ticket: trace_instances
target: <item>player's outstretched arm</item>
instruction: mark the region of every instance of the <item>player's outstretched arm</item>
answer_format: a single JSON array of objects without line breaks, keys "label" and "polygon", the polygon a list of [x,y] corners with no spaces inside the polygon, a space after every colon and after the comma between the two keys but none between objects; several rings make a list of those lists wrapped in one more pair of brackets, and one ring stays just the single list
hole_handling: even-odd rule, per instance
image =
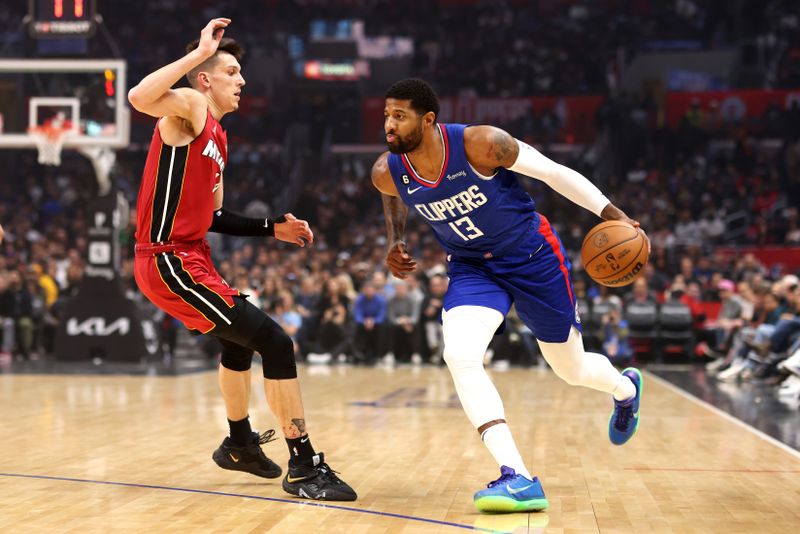
[{"label": "player's outstretched arm", "polygon": [[[626,215],[623,211],[610,202],[608,198],[591,182],[581,174],[548,158],[529,145],[514,138],[502,129],[490,126],[474,126],[466,129],[464,134],[466,151],[469,161],[480,172],[490,175],[499,167],[507,168],[512,171],[542,180],[558,193],[595,214],[605,220],[623,220],[638,228],[640,224]],[[645,234],[647,240],[649,248],[649,240]]]},{"label": "player's outstretched arm", "polygon": [[572,201],[599,216],[609,201],[594,184],[577,172],[551,160],[529,145],[514,138],[504,130],[490,126],[476,126],[465,129],[465,146],[470,163],[489,170],[491,175],[497,167],[507,168],[515,172],[542,180],[556,191]]},{"label": "player's outstretched arm", "polygon": [[275,219],[246,217],[220,207],[214,212],[209,232],[238,236],[273,236],[279,240],[295,244],[303,248],[307,242],[313,242],[313,234],[307,222],[303,220],[298,219],[290,213],[281,216]]},{"label": "player's outstretched arm", "polygon": [[373,166],[372,173],[372,183],[381,193],[386,224],[388,249],[385,263],[395,277],[404,279],[416,269],[416,263],[408,252],[405,240],[405,228],[408,212],[408,208],[400,198],[396,187],[392,179],[388,164],[388,151],[380,156]]},{"label": "player's outstretched arm", "polygon": [[181,58],[151,73],[128,92],[128,99],[132,106],[139,111],[155,117],[177,116],[192,122],[193,114],[198,106],[206,106],[205,98],[197,91],[187,88],[171,89],[174,84],[191,70],[215,54],[225,30],[231,20],[226,18],[217,18],[211,20],[201,32],[199,46]]}]

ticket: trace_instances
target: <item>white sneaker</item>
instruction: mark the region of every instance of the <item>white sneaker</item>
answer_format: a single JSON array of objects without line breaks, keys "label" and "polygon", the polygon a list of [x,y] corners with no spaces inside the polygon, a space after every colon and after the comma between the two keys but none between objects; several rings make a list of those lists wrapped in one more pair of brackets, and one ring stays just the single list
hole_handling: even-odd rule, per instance
[{"label": "white sneaker", "polygon": [[778,395],[784,397],[791,397],[800,395],[800,376],[792,375],[783,381],[778,389]]},{"label": "white sneaker", "polygon": [[735,380],[742,371],[746,368],[747,364],[746,360],[736,359],[738,360],[734,360],[730,367],[720,372],[716,375],[719,380],[726,381],[730,381]]},{"label": "white sneaker", "polygon": [[496,371],[506,371],[510,368],[510,364],[509,360],[502,359],[504,360],[496,360],[492,363],[491,368]]},{"label": "white sneaker", "polygon": [[726,357],[721,357],[709,362],[705,366],[705,368],[708,372],[713,373],[717,371],[726,363]]},{"label": "white sneaker", "polygon": [[778,369],[782,369],[790,372],[796,375],[800,376],[800,351],[793,353],[789,358],[782,361],[777,365]]},{"label": "white sneaker", "polygon": [[422,359],[421,355],[417,353],[413,353],[411,356],[411,361],[412,365],[418,366],[422,364]]},{"label": "white sneaker", "polygon": [[331,360],[331,353],[320,353],[322,354],[314,353],[309,353],[307,356],[307,361],[311,364],[328,364]]}]

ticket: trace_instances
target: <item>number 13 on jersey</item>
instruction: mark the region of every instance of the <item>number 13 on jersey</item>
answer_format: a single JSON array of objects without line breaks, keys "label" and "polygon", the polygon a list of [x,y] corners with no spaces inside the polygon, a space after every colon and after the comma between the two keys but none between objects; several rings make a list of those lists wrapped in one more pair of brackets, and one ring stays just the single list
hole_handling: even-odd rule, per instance
[{"label": "number 13 on jersey", "polygon": [[449,225],[457,235],[458,235],[465,241],[469,241],[484,235],[484,234],[480,229],[476,227],[469,217],[463,217],[455,221],[449,223]]}]

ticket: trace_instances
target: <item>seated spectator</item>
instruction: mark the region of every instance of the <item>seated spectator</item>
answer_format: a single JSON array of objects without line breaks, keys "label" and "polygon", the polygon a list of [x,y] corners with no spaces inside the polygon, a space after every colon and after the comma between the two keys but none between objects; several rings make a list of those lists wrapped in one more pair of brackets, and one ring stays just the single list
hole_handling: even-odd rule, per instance
[{"label": "seated spectator", "polygon": [[310,343],[307,359],[310,363],[329,363],[333,356],[346,355],[350,342],[348,327],[349,319],[348,307],[349,303],[347,299],[340,290],[338,281],[334,279],[329,279],[325,287],[325,291],[319,300],[315,315],[319,317],[318,340],[316,344]]},{"label": "seated spectator", "polygon": [[296,308],[301,317],[301,327],[297,334],[297,340],[302,354],[306,353],[313,340],[316,340],[320,317],[316,314],[320,297],[319,287],[315,278],[311,275],[306,275],[301,279],[300,286],[295,296]]},{"label": "seated spectator", "polygon": [[428,290],[421,305],[421,322],[424,332],[430,361],[433,363],[440,363],[442,359],[444,347],[443,332],[441,317],[444,296],[447,290],[448,280],[445,276],[438,274],[431,277],[428,286]]},{"label": "seated spectator", "polygon": [[604,353],[615,364],[622,365],[629,361],[633,355],[633,348],[628,337],[629,335],[628,323],[622,316],[621,309],[617,306],[612,306],[608,312],[602,318],[599,334]]},{"label": "seated spectator", "polygon": [[394,293],[388,300],[387,310],[388,314],[388,327],[389,353],[393,355],[396,362],[401,363],[409,363],[414,355],[415,363],[421,363],[421,359],[418,351],[416,329],[420,314],[419,304],[409,293],[408,285],[402,281],[394,284]]},{"label": "seated spectator", "polygon": [[744,323],[742,316],[745,308],[745,301],[735,293],[735,284],[731,280],[723,279],[718,283],[717,288],[721,303],[720,311],[716,320],[706,326],[713,333],[709,349],[709,355],[715,358],[726,355],[731,346],[733,335]]},{"label": "seated spectator", "polygon": [[649,288],[647,279],[643,277],[638,277],[632,285],[632,291],[624,297],[624,301],[626,305],[631,303],[650,304],[657,304],[657,300],[656,296]]},{"label": "seated spectator", "polygon": [[295,353],[300,353],[297,336],[302,324],[302,318],[295,305],[294,298],[292,294],[288,291],[284,291],[279,295],[279,299],[274,303],[270,314],[273,318],[293,340]]},{"label": "seated spectator", "polygon": [[385,326],[387,307],[386,299],[377,293],[375,285],[371,281],[364,284],[354,304],[353,314],[356,325],[354,341],[354,356],[357,362],[372,364],[376,362],[379,356],[385,352]]},{"label": "seated spectator", "polygon": [[13,298],[9,284],[9,274],[0,270],[0,324],[2,327],[2,341],[0,354],[3,358],[8,359],[12,356],[16,346],[16,340],[14,314],[14,305]]}]

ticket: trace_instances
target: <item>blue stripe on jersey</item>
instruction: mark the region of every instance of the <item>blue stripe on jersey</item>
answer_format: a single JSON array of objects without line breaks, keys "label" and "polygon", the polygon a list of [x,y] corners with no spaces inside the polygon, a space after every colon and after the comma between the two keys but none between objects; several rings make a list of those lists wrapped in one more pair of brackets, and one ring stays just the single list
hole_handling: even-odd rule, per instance
[{"label": "blue stripe on jersey", "polygon": [[416,211],[429,223],[442,247],[449,253],[467,257],[484,257],[499,256],[512,250],[522,253],[531,253],[538,244],[534,237],[540,223],[533,199],[522,189],[515,174],[501,167],[491,179],[482,178],[468,162],[464,146],[464,129],[468,126],[461,124],[437,124],[446,150],[442,170],[435,182],[421,178],[405,155],[389,154],[388,161],[391,174],[401,198],[408,206]]}]

